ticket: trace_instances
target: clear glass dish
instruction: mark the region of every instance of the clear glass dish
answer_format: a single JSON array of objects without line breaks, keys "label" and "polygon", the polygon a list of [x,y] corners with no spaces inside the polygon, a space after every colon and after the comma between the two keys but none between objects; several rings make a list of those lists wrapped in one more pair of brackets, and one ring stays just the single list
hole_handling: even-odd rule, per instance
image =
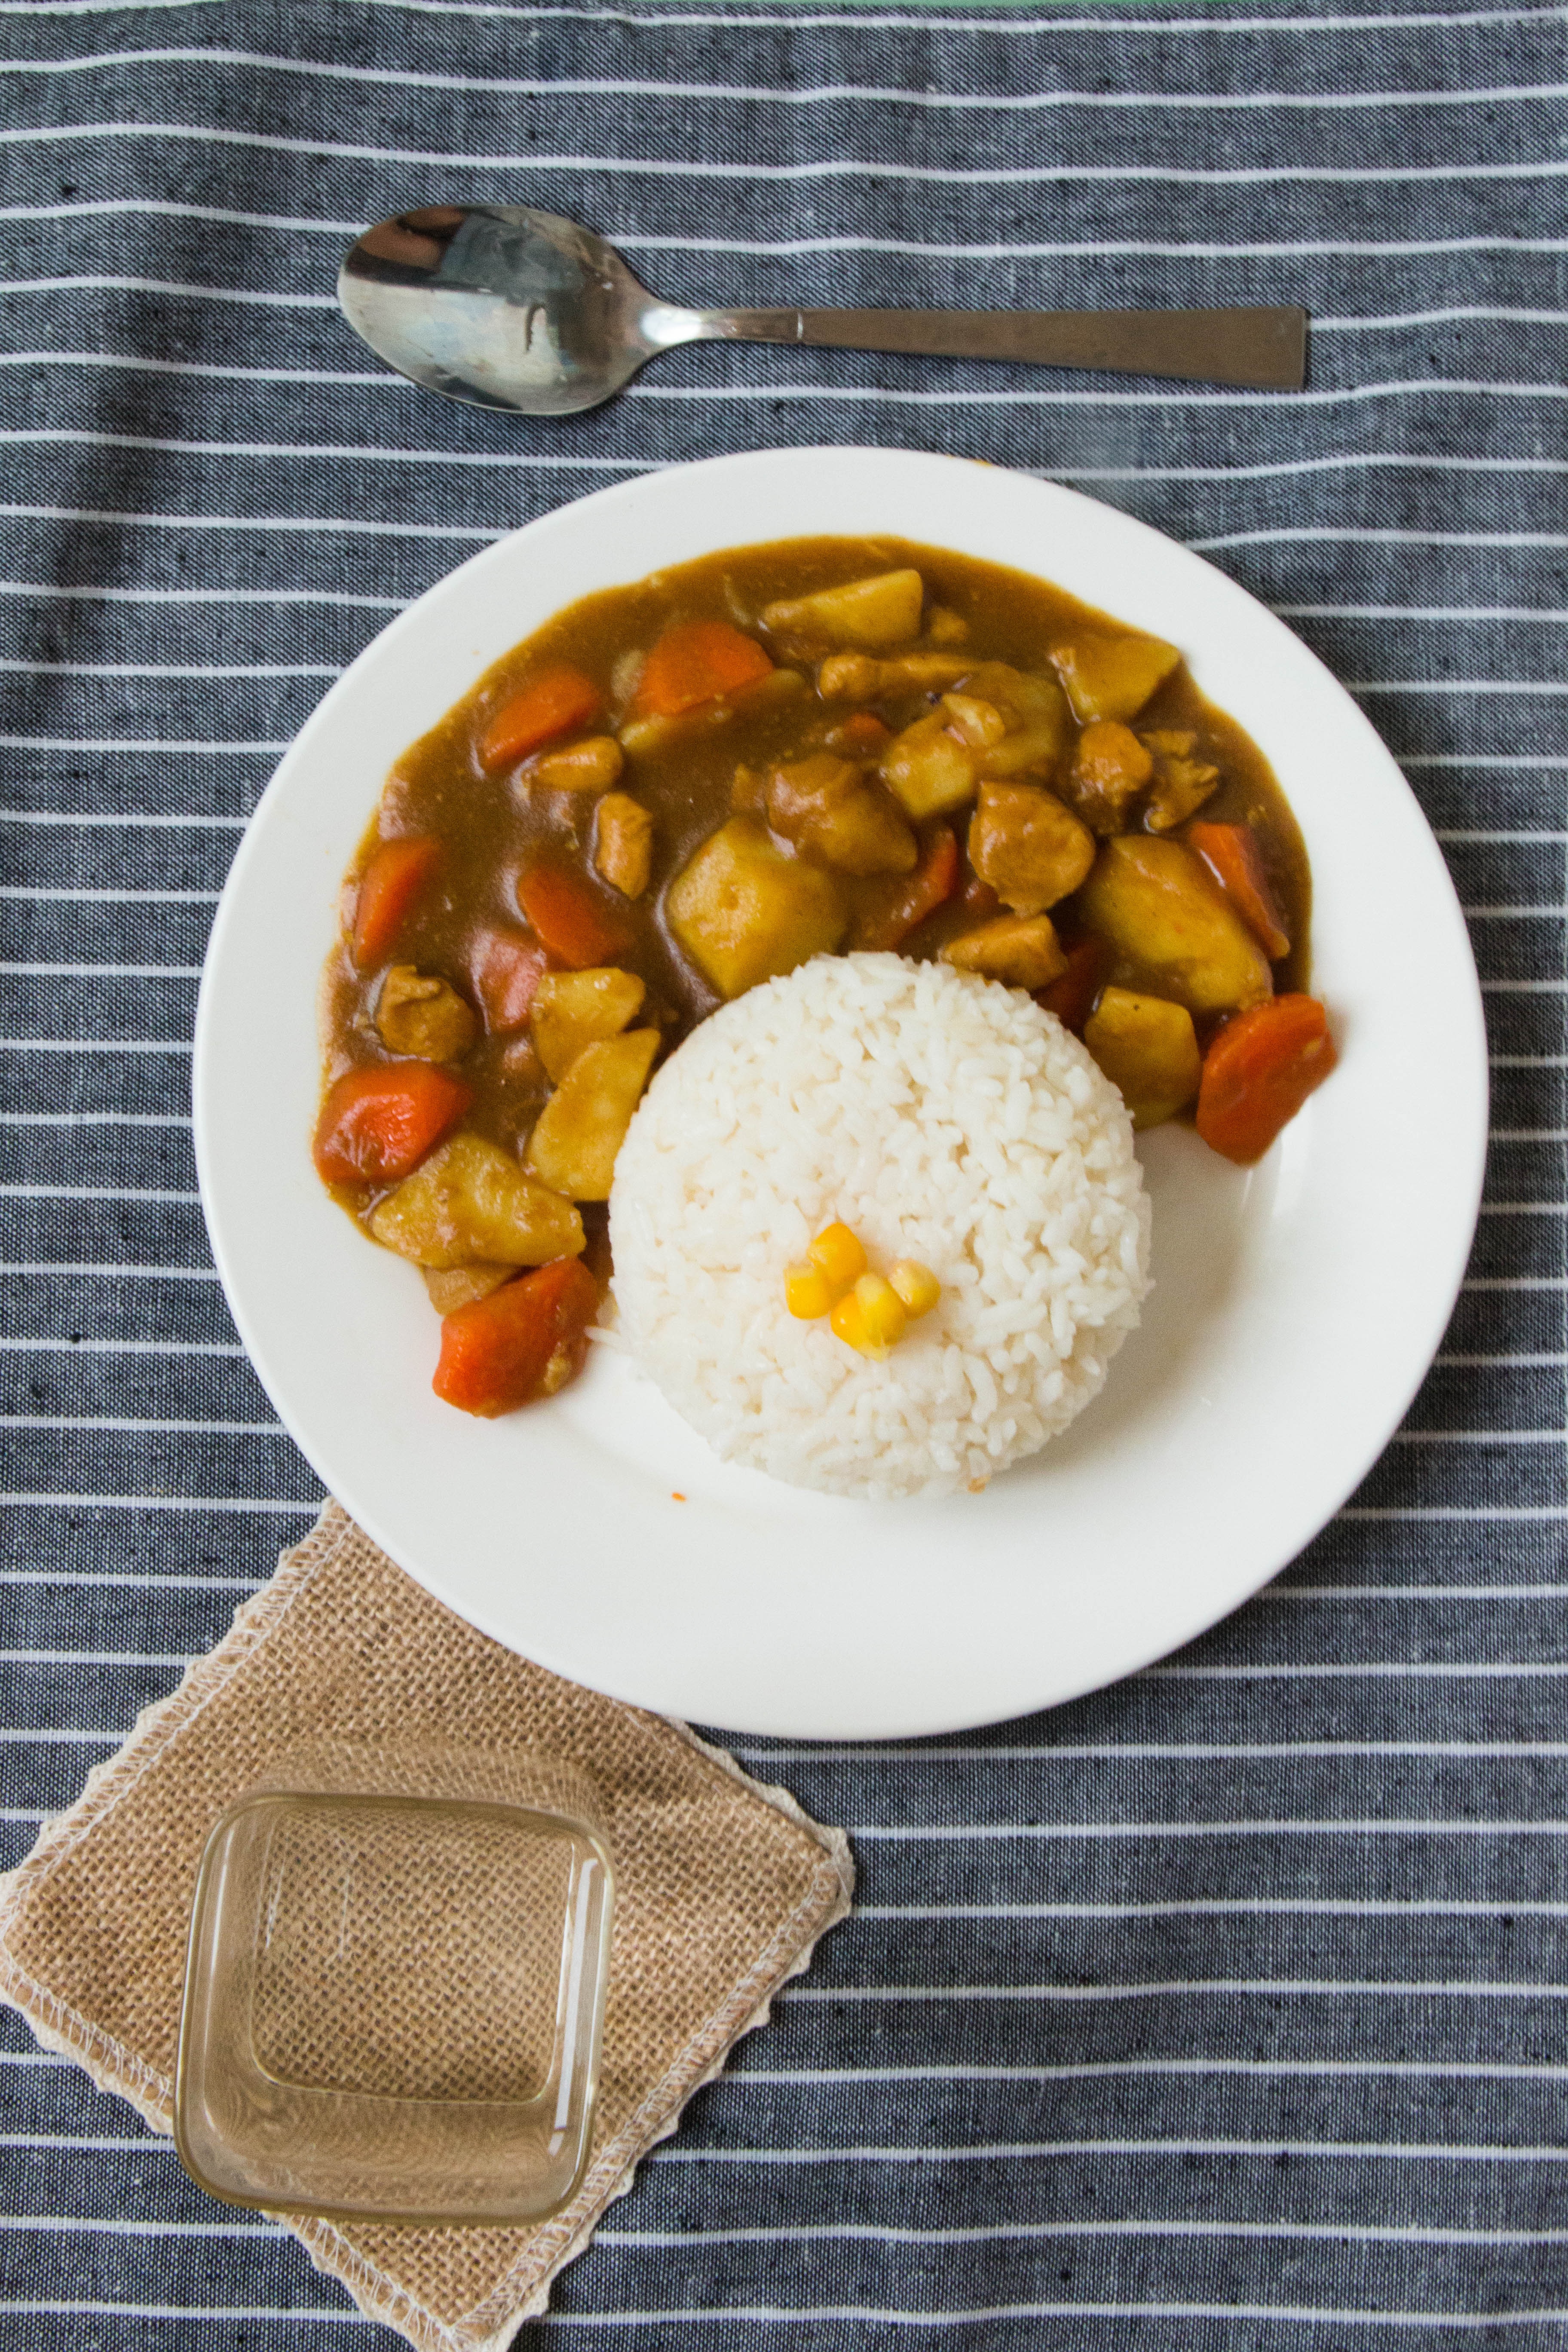
[{"label": "clear glass dish", "polygon": [[174,2140],[185,2169],[215,2197],[267,2210],[436,2223],[516,2223],[545,2218],[570,2200],[586,2161],[604,2013],[613,1896],[612,1868],[594,1786],[583,1773],[540,1758],[453,1748],[374,1750],[342,1745],[295,1750],[226,1811],[208,1838],[194,1901],[175,2093]]}]

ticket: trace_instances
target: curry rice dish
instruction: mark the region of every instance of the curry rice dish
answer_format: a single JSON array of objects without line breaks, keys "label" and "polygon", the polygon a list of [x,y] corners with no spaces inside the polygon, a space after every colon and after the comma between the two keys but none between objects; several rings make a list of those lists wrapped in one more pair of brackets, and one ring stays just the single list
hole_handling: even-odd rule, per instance
[{"label": "curry rice dish", "polygon": [[[318,1172],[370,1237],[418,1266],[442,1322],[436,1392],[459,1409],[492,1416],[555,1391],[578,1370],[616,1255],[650,1246],[628,1192],[682,1087],[683,1042],[722,1006],[693,1102],[728,1038],[733,1085],[795,1105],[768,1005],[799,999],[839,1038],[862,1016],[881,1041],[859,1072],[936,1067],[932,1023],[1027,1074],[1047,1127],[1067,1091],[1089,1123],[1071,1150],[1119,1172],[1122,1130],[1191,1117],[1208,1145],[1242,1164],[1260,1157],[1335,1060],[1323,1007],[1306,993],[1310,879],[1299,830],[1257,746],[1198,692],[1176,651],[1016,571],[893,540],[816,540],[731,550],[579,602],[505,656],[395,768],[345,889],[341,933],[324,974]],[[919,1105],[872,1088],[886,1124],[879,1171],[865,1128],[839,1193],[824,1179],[745,1243],[750,1281],[763,1252],[796,1361],[886,1400],[910,1365],[956,1339],[966,1241],[947,1230],[929,1244],[949,1275],[899,1240],[928,1227],[927,1202],[895,1198]],[[889,1476],[899,1492],[977,1475],[1045,1440],[1000,1436],[981,1379],[965,1437]],[[763,1444],[769,1468],[865,1492],[868,1471]],[[1079,1345],[1059,1297],[1044,1320],[1059,1370]],[[627,1329],[667,1330],[670,1301],[639,1325],[628,1261],[619,1291]],[[767,1378],[783,1378],[759,1328],[728,1320]],[[1047,1240],[1010,1255],[1018,1312]],[[746,1444],[687,1398],[682,1409],[734,1453]],[[1121,1307],[1134,1317],[1144,1276],[1134,1251]],[[1005,1194],[1010,1159],[973,1129],[968,1150],[991,1151]],[[758,1366],[736,1359],[719,1376],[748,1390]],[[830,1084],[853,1087],[847,1047]]]}]

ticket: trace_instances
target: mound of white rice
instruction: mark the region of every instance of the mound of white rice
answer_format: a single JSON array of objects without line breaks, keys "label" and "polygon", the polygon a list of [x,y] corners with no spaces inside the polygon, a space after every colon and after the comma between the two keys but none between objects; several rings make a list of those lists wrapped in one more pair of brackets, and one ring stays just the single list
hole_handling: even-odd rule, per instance
[{"label": "mound of white rice", "polygon": [[[977,1486],[1060,1433],[1096,1394],[1148,1288],[1150,1213],[1121,1098],[1071,1034],[1023,993],[940,965],[863,953],[817,960],[729,1003],[698,1029],[655,1076],[619,1152],[610,1208],[618,1333],[673,1405],[725,1457],[796,1484],[868,1499],[941,1495]],[[879,1363],[856,1354],[821,1321],[796,1320],[784,1307],[784,1268],[836,1218],[852,1227],[879,1270],[901,1255],[924,1261],[942,1283],[942,1298]]]}]

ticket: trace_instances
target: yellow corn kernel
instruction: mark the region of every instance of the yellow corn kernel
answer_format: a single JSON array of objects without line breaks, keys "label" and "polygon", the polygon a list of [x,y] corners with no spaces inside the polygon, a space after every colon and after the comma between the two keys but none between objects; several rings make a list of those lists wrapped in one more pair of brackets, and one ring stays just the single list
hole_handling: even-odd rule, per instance
[{"label": "yellow corn kernel", "polygon": [[905,1329],[907,1318],[902,1304],[889,1282],[880,1276],[869,1272],[862,1276],[834,1308],[830,1325],[836,1336],[864,1355],[877,1360],[884,1360]]},{"label": "yellow corn kernel", "polygon": [[932,1272],[921,1262],[908,1258],[896,1261],[889,1270],[888,1280],[900,1300],[909,1318],[912,1320],[924,1315],[935,1306],[941,1295],[941,1285]]},{"label": "yellow corn kernel", "polygon": [[851,1230],[843,1222],[835,1222],[822,1231],[809,1245],[808,1257],[837,1292],[843,1292],[864,1273],[868,1263],[865,1250]]},{"label": "yellow corn kernel", "polygon": [[786,1269],[784,1276],[785,1303],[790,1315],[801,1319],[816,1319],[828,1313],[834,1302],[833,1291],[821,1270],[808,1262],[793,1263]]}]

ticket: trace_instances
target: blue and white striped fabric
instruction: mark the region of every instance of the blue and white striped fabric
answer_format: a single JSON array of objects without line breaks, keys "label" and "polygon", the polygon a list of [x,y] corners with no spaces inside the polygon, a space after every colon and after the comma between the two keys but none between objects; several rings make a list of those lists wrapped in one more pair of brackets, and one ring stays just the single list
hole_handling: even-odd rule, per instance
[{"label": "blue and white striped fabric", "polygon": [[[672,460],[772,443],[863,440],[963,452],[1068,480],[1195,545],[1289,618],[1366,702],[1438,827],[1470,917],[1492,1020],[1495,1150],[1475,1263],[1444,1350],[1405,1428],[1352,1505],[1275,1589],[1180,1660],[1049,1717],[923,1747],[740,1749],[857,1840],[862,1906],[620,2204],[529,2342],[864,2352],[914,2340],[1005,2352],[1342,2352],[1568,2341],[1568,1576],[1564,1575],[1563,951],[1568,588],[1568,57],[1562,8],[1475,4],[868,5],[407,0],[0,0],[0,1255],[4,1260],[4,1836],[14,1859],[306,1525],[318,1496],[236,1344],[208,1258],[191,1168],[186,1062],[210,910],[248,808],[323,686],[392,613],[486,540],[605,481]],[[351,232],[411,201],[526,199],[592,222],[670,298],[1033,306],[1301,299],[1314,313],[1311,388],[1295,398],[745,347],[677,353],[606,411],[531,426],[441,404],[378,370],[335,314],[331,277]],[[0,2343],[19,2352],[309,2352],[366,2326],[274,2226],[207,2205],[133,2116],[34,2049],[0,2019]]]}]

